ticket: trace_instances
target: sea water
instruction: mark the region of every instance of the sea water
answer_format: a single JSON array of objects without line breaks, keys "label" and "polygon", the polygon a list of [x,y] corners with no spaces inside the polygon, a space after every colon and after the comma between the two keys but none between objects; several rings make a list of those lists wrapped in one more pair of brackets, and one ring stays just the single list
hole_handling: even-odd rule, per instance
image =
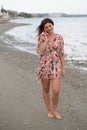
[{"label": "sea water", "polygon": [[[62,35],[64,39],[64,45],[65,57],[68,62],[67,61],[68,65],[73,66],[75,67],[79,65],[79,68],[87,70],[87,17],[53,17],[51,18],[54,22],[54,31],[57,33]],[[28,24],[30,25],[19,26],[21,27],[16,27],[4,33],[0,38],[2,40],[7,44],[10,46],[20,50],[24,51],[37,55],[36,51],[37,45],[37,34],[36,30],[42,19],[45,19],[43,18],[23,18],[19,19],[12,20],[9,22],[24,23]]]}]

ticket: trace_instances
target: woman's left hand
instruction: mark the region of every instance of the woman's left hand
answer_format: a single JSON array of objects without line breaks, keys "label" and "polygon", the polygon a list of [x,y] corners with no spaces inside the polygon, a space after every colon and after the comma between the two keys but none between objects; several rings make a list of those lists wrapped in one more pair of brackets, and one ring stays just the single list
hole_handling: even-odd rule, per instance
[{"label": "woman's left hand", "polygon": [[61,74],[62,72],[62,77],[65,77],[65,68],[62,68]]}]

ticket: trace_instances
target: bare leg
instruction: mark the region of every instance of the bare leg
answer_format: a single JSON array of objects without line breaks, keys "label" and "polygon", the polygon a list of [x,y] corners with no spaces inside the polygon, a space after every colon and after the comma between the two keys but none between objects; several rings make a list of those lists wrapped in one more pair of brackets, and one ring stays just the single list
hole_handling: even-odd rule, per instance
[{"label": "bare leg", "polygon": [[51,107],[49,94],[50,86],[50,80],[48,79],[42,79],[41,82],[42,82],[43,90],[43,98],[47,108],[48,112],[48,116],[49,118],[53,118],[55,116],[52,114],[52,110]]},{"label": "bare leg", "polygon": [[52,82],[52,88],[53,92],[52,103],[52,109],[54,116],[58,119],[62,119],[60,115],[57,111],[56,108],[57,110],[57,106],[59,99],[60,85],[60,79],[53,79]]}]

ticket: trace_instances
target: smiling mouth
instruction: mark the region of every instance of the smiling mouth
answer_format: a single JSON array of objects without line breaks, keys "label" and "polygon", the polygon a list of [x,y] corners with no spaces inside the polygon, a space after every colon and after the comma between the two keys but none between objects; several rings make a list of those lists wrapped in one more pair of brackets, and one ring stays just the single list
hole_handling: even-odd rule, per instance
[{"label": "smiling mouth", "polygon": [[47,33],[51,32],[51,30],[48,30]]}]

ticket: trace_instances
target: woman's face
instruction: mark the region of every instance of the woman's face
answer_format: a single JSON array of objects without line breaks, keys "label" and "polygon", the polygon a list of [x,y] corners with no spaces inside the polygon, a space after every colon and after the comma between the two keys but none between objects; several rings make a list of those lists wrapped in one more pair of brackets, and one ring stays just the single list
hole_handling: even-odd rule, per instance
[{"label": "woman's face", "polygon": [[44,32],[48,33],[49,34],[53,33],[54,25],[50,23],[46,23],[44,26]]}]

